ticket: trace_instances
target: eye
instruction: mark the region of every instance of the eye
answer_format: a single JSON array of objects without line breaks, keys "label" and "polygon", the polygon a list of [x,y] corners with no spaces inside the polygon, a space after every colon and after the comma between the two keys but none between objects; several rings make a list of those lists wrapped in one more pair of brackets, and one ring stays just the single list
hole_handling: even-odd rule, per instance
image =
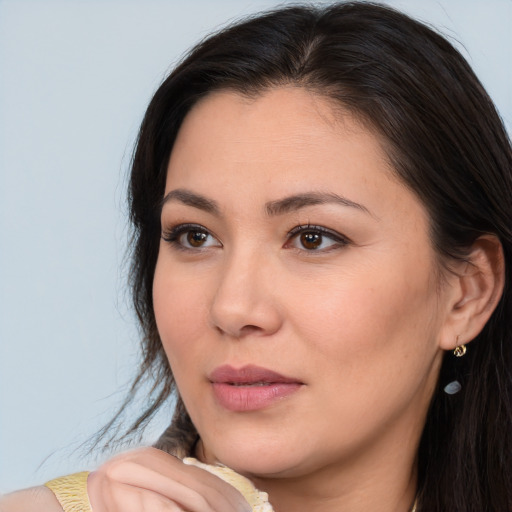
[{"label": "eye", "polygon": [[181,224],[163,232],[162,237],[165,241],[170,243],[175,246],[182,249],[191,250],[202,249],[212,247],[222,247],[221,242],[210,233],[207,229],[202,226],[194,224]]},{"label": "eye", "polygon": [[315,226],[308,225],[304,226],[298,226],[292,229],[289,233],[289,240],[286,245],[295,248],[308,251],[308,252],[317,251],[326,251],[345,246],[349,243],[348,239],[342,235],[336,232],[321,226]]}]

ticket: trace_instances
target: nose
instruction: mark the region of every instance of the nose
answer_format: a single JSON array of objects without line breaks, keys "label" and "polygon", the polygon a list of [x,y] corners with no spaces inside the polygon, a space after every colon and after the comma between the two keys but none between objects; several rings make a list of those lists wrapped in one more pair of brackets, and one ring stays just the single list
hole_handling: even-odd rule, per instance
[{"label": "nose", "polygon": [[254,255],[250,256],[233,256],[226,260],[218,279],[218,285],[211,304],[210,315],[214,327],[227,336],[239,339],[250,335],[259,336],[270,335],[278,331],[282,323],[282,316],[279,309],[275,292],[276,270],[259,256]]}]

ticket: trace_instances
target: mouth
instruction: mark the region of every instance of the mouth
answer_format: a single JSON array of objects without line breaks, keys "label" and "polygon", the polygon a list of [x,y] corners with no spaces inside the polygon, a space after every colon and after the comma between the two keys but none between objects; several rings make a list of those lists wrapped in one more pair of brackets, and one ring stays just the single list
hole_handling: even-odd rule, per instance
[{"label": "mouth", "polygon": [[230,366],[225,365],[215,369],[209,376],[215,399],[220,406],[230,411],[237,412],[246,412],[264,409],[274,405],[296,393],[304,384],[298,379],[285,376],[271,370],[251,365],[237,369]]},{"label": "mouth", "polygon": [[227,384],[237,387],[250,387],[263,386],[267,386],[273,384],[272,382],[255,382],[251,383],[245,382],[241,383],[229,382]]},{"label": "mouth", "polygon": [[234,385],[265,385],[279,383],[302,383],[297,379],[282,375],[272,370],[252,365],[248,365],[238,369],[228,365],[223,365],[215,369],[209,376],[209,380],[213,383],[224,383]]}]

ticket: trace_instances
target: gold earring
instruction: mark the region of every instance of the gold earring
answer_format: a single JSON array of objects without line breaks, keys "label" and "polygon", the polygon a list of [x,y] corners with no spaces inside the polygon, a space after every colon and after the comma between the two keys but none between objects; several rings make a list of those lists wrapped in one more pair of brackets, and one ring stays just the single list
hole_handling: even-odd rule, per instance
[{"label": "gold earring", "polygon": [[[457,345],[453,352],[453,354],[457,357],[461,357],[465,355],[467,350],[467,348],[465,344]],[[457,343],[458,341],[458,336],[457,338]]]}]

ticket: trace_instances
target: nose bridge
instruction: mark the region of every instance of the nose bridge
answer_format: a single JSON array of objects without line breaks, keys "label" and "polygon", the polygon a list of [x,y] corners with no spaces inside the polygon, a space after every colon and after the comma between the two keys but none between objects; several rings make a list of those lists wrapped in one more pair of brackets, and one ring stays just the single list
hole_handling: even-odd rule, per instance
[{"label": "nose bridge", "polygon": [[211,306],[211,315],[212,321],[217,328],[229,335],[235,337],[240,337],[246,332],[269,334],[278,329],[280,322],[278,310],[272,292],[272,278],[273,272],[270,258],[253,245],[234,248],[226,254],[221,271],[218,277],[218,284]]}]

